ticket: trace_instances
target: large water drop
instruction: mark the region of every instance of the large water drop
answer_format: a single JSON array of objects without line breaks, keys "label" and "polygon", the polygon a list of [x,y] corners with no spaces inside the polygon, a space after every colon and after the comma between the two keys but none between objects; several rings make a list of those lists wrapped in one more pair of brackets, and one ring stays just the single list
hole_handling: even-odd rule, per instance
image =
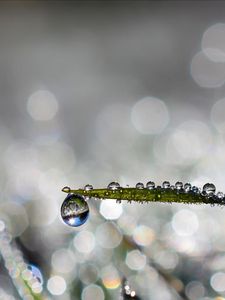
[{"label": "large water drop", "polygon": [[86,222],[88,218],[89,214],[89,208],[87,202],[85,201],[83,196],[75,194],[69,194],[64,201],[61,207],[61,216],[64,222],[68,225],[73,227],[77,227],[80,226]]}]

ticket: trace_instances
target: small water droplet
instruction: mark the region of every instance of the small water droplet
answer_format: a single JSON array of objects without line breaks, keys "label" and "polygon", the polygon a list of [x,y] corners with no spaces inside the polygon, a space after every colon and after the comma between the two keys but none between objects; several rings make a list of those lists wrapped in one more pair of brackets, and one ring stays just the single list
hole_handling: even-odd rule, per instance
[{"label": "small water droplet", "polygon": [[195,186],[193,186],[191,190],[193,190],[191,191],[197,194],[199,193],[199,188]]},{"label": "small water droplet", "polygon": [[203,187],[203,192],[205,192],[207,196],[211,196],[214,195],[214,194],[216,190],[216,188],[214,184],[210,183],[206,183]]},{"label": "small water droplet", "polygon": [[221,200],[222,198],[223,200],[224,196],[223,192],[218,192],[217,194],[217,198]]},{"label": "small water droplet", "polygon": [[166,189],[170,188],[170,182],[166,181],[165,180],[162,184],[162,187]]},{"label": "small water droplet", "polygon": [[93,188],[93,186],[89,184],[88,184],[84,186],[84,190],[87,191],[94,189]]},{"label": "small water droplet", "polygon": [[178,182],[175,183],[175,186],[177,190],[181,190],[183,187],[183,183],[178,181]]},{"label": "small water droplet", "polygon": [[136,188],[139,189],[144,189],[144,184],[140,182],[136,184]]},{"label": "small water droplet", "polygon": [[70,187],[66,186],[64,187],[63,187],[62,191],[68,193],[70,193],[71,190]]},{"label": "small water droplet", "polygon": [[155,188],[155,183],[151,181],[149,181],[148,183],[147,181],[146,188],[149,189],[150,189],[150,190]]},{"label": "small water droplet", "polygon": [[191,184],[189,183],[185,183],[184,188],[185,192],[189,192],[191,189]]},{"label": "small water droplet", "polygon": [[120,187],[119,183],[115,182],[111,182],[108,186],[107,188],[111,190],[116,190],[120,188]]},{"label": "small water droplet", "polygon": [[77,227],[83,224],[87,221],[89,214],[89,208],[87,202],[85,201],[83,196],[74,194],[71,194],[66,197],[61,207],[61,216],[64,222],[68,225],[73,227]]}]

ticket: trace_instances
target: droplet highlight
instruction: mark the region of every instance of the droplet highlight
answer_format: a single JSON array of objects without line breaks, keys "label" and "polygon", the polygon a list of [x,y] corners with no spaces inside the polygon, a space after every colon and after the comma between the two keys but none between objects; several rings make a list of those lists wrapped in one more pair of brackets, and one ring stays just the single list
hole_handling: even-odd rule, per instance
[{"label": "droplet highlight", "polygon": [[77,227],[82,225],[87,221],[89,214],[89,208],[87,202],[85,201],[83,196],[74,194],[71,194],[66,197],[61,207],[61,216],[65,224],[66,224],[73,227]]}]

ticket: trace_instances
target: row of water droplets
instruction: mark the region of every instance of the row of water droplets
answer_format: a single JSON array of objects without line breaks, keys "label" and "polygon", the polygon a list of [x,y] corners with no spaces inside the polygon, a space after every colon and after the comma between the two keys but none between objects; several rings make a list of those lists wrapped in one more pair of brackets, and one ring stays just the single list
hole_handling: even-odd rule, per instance
[{"label": "row of water droplets", "polygon": [[[64,222],[68,225],[74,227],[80,226],[86,222],[89,216],[89,209],[88,205],[86,201],[89,198],[76,194],[70,194],[71,190],[69,187],[64,187],[62,190],[65,192],[69,193],[63,203],[61,207],[61,215]],[[211,183],[207,183],[203,186],[202,190],[199,188],[188,183],[183,184],[183,183],[179,181],[174,184],[176,185],[171,185],[169,181],[164,181],[161,186],[156,186],[153,181],[150,181],[145,185],[139,181],[134,188],[139,189],[145,189],[152,190],[156,189],[169,190],[174,190],[178,193],[192,193],[201,195],[209,198],[213,197],[215,200],[215,202],[224,202],[224,194],[221,192],[215,193],[216,189],[215,185]],[[122,189],[122,188],[118,182],[111,182],[107,187],[107,189],[112,191]],[[84,186],[84,190],[87,191],[93,190],[93,185],[88,184]]]},{"label": "row of water droplets", "polygon": [[[187,193],[188,192],[192,192],[197,194],[201,194],[204,196],[211,196],[215,195],[216,189],[215,185],[211,183],[206,183],[203,187],[201,192],[201,188],[197,187],[198,186],[193,186],[189,183],[187,183],[183,184],[183,183],[179,181],[174,184],[176,185],[171,185],[169,181],[164,181],[161,186],[156,186],[154,182],[153,181],[149,181],[146,185],[140,182],[137,183],[135,187],[137,189],[143,189],[145,188],[149,190],[152,190],[156,188],[160,189],[165,189],[176,190],[178,191]],[[112,190],[117,190],[121,188],[120,184],[117,182],[112,182],[108,184],[107,189]],[[87,191],[93,190],[93,186],[89,184],[88,184],[84,186],[84,190]],[[224,196],[223,192],[218,192],[216,196],[219,198],[223,198]],[[71,189],[68,187],[64,187],[62,190],[65,192],[70,193]]]}]

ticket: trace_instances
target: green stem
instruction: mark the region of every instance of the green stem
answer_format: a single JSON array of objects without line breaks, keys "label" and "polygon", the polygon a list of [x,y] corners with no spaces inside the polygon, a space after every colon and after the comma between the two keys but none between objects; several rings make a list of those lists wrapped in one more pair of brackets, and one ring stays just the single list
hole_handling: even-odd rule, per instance
[{"label": "green stem", "polygon": [[62,190],[66,193],[72,193],[81,195],[86,197],[90,197],[97,198],[102,200],[107,199],[115,199],[121,201],[123,200],[139,202],[139,203],[148,202],[158,202],[173,203],[171,202],[190,204],[214,204],[219,202],[212,196],[205,196],[199,193],[191,192],[186,192],[183,190],[178,190],[166,189],[159,187],[151,190],[144,188],[145,189],[129,188],[131,187],[124,188],[120,188],[115,190],[105,189],[98,189],[86,190],[82,189],[66,190]]}]

